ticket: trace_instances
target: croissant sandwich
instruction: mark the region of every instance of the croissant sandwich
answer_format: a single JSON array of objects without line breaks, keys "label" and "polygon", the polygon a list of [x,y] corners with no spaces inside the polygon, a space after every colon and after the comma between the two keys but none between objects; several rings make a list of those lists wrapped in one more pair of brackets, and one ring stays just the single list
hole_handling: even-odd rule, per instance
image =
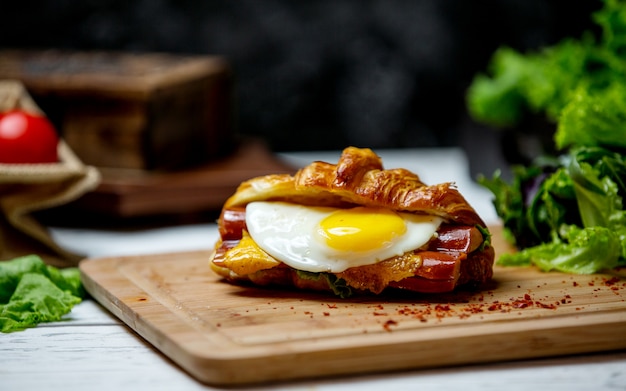
[{"label": "croissant sandwich", "polygon": [[490,279],[493,273],[494,250],[490,243],[490,234],[485,224],[451,182],[430,186],[423,183],[417,175],[405,169],[383,169],[382,161],[372,150],[347,147],[336,165],[317,161],[299,170],[295,175],[281,174],[262,176],[243,182],[223,206],[218,222],[220,236],[210,260],[211,269],[232,283],[249,282],[258,285],[282,285],[300,289],[331,291],[343,298],[356,293],[378,294],[389,288],[428,293],[450,292],[461,286],[476,288]]}]

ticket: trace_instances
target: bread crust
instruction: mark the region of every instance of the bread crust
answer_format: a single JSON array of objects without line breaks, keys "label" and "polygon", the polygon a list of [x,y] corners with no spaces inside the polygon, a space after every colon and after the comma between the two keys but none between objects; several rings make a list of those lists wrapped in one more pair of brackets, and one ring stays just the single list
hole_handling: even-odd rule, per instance
[{"label": "bread crust", "polygon": [[405,169],[383,169],[382,160],[370,149],[348,147],[342,153],[337,164],[316,161],[301,169],[294,175],[285,174],[271,175],[254,178],[242,183],[235,192],[225,203],[225,208],[241,207],[255,201],[286,201],[305,205],[328,206],[338,206],[357,205],[386,208],[400,212],[419,213],[439,216],[449,221],[467,225],[485,225],[481,218],[460,193],[454,183],[449,182],[433,185],[427,185],[422,182],[419,176]]}]

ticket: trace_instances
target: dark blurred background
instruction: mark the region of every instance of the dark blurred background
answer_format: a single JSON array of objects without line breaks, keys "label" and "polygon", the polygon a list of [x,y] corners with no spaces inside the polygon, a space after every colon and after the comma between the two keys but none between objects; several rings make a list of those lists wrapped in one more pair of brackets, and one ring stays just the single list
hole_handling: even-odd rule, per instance
[{"label": "dark blurred background", "polygon": [[469,152],[474,172],[488,171],[501,163],[500,134],[469,120],[465,109],[465,92],[474,75],[485,70],[490,56],[497,47],[505,45],[524,51],[555,43],[567,36],[579,37],[582,32],[594,27],[589,14],[601,7],[601,1],[537,0],[341,0],[302,1],[274,0],[205,1],[185,0],[39,0],[4,2],[1,9],[0,48],[53,48],[86,50],[105,49],[144,52],[152,51],[191,54],[215,54],[227,57],[235,70],[239,134],[263,137],[274,151],[340,149],[348,145],[377,148],[461,146]]}]

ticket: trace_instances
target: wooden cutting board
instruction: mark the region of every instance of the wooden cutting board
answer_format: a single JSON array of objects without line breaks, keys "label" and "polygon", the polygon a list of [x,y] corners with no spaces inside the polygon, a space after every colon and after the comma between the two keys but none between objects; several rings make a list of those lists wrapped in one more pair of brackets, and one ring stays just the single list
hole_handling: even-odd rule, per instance
[{"label": "wooden cutting board", "polygon": [[[92,259],[83,261],[80,266],[85,286],[92,296],[140,335],[198,380],[215,385],[230,385],[304,378],[478,363],[601,351],[626,348],[626,271],[588,276],[542,273],[533,268],[496,268],[493,282],[481,292],[460,292],[438,296],[389,293],[382,296],[341,299],[325,294],[236,286],[221,281],[208,267],[209,250],[183,253]],[[499,230],[493,229],[496,248],[501,252],[510,250],[502,243]]]}]

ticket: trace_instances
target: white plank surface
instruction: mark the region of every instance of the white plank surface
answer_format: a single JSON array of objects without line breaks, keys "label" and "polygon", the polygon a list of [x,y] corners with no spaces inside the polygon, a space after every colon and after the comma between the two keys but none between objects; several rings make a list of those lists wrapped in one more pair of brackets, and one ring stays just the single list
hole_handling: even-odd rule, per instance
[{"label": "white plank surface", "polygon": [[[10,334],[0,334],[0,390],[194,390],[216,389],[198,383],[92,300],[88,299],[74,308],[65,320]],[[424,370],[378,375],[351,377],[270,385],[254,388],[261,390],[351,390],[367,391],[463,389],[467,391],[482,390],[626,390],[626,351],[505,363]],[[214,224],[207,224],[134,232],[122,232],[73,228],[52,228],[53,235],[61,245],[90,257],[147,254],[175,251],[194,250],[210,247],[216,235]],[[488,223],[496,220],[488,194],[468,178],[466,160],[460,149],[440,150],[379,151],[387,168],[404,167],[414,170],[428,183],[455,180],[461,191]],[[302,165],[313,159],[334,161],[339,153],[282,154],[285,159]]]}]

